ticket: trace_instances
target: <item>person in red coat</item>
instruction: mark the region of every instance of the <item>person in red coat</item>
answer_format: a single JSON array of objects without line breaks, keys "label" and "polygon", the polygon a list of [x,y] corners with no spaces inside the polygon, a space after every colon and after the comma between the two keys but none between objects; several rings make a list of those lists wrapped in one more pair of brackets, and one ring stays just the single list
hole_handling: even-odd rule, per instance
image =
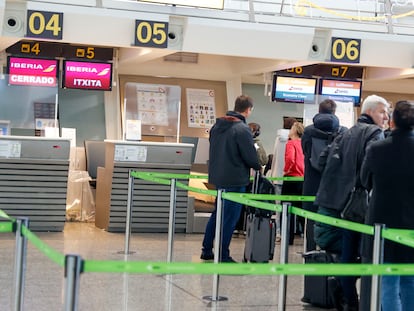
[{"label": "person in red coat", "polygon": [[[304,177],[304,155],[302,150],[301,139],[304,132],[304,125],[300,122],[294,122],[289,133],[289,139],[286,144],[285,153],[284,176],[287,177]],[[290,220],[289,245],[293,245],[295,231],[299,233],[303,233],[304,225],[304,219],[301,217],[295,217],[295,215],[291,215]],[[303,181],[284,181],[282,187],[282,195],[302,195],[302,189]],[[301,202],[295,202],[291,204],[300,208],[302,207]],[[297,227],[295,219],[297,220],[298,225]]]}]

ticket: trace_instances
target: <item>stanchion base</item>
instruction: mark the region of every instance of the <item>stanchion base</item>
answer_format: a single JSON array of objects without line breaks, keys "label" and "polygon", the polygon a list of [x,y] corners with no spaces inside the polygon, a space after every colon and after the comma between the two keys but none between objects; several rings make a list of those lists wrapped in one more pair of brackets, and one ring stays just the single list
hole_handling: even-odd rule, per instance
[{"label": "stanchion base", "polygon": [[136,253],[137,252],[131,251],[130,251],[127,253],[124,252],[126,251],[119,251],[116,253],[121,254],[123,254],[128,255]]},{"label": "stanchion base", "polygon": [[218,296],[217,299],[213,299],[213,296],[203,296],[202,298],[203,300],[216,301],[226,301],[229,299],[226,297],[222,296]]}]

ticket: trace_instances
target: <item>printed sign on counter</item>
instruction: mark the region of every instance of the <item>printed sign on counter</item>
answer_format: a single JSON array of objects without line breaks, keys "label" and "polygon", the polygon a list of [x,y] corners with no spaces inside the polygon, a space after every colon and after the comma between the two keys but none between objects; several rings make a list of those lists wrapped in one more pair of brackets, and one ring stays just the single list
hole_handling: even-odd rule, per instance
[{"label": "printed sign on counter", "polygon": [[20,158],[21,156],[21,142],[17,141],[1,140],[0,141],[0,157],[11,158]]},{"label": "printed sign on counter", "polygon": [[145,146],[127,145],[115,145],[115,149],[114,160],[118,162],[146,162],[147,156],[147,147]]}]

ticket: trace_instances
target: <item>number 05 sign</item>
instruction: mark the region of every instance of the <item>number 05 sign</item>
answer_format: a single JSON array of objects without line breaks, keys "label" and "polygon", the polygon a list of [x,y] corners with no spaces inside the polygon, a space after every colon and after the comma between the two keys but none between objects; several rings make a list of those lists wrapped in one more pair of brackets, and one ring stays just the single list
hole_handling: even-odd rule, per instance
[{"label": "number 05 sign", "polygon": [[361,39],[356,39],[342,38],[332,37],[331,54],[331,61],[337,62],[352,63],[360,63],[360,57]]},{"label": "number 05 sign", "polygon": [[168,22],[147,21],[141,20],[135,20],[135,46],[141,46],[159,48],[167,48],[168,40]]}]

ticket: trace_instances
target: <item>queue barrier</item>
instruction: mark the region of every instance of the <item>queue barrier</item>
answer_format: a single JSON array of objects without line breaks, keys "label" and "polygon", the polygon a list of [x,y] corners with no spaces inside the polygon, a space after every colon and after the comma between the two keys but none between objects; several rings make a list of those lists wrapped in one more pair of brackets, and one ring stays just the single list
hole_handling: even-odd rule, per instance
[{"label": "queue barrier", "polygon": [[[77,255],[65,255],[58,252],[39,239],[29,228],[27,219],[11,218],[0,209],[0,217],[6,220],[0,222],[0,233],[16,232],[16,244],[22,245],[16,248],[17,252],[23,252],[17,258],[15,265],[15,277],[14,310],[22,310],[23,294],[27,241],[29,241],[48,258],[58,265],[65,268],[65,301],[64,310],[77,310],[77,302],[80,274],[87,272],[158,274],[197,274],[230,275],[279,275],[285,277],[289,275],[351,275],[366,276],[395,275],[414,275],[414,264],[382,264],[378,263],[370,264],[291,264],[284,263],[274,264],[248,263],[244,264],[218,263],[158,262],[123,261],[108,261],[86,260]],[[268,203],[260,200],[312,201],[315,197],[276,195],[260,195],[233,193],[222,193],[222,198],[259,208],[298,215],[320,222],[372,235],[376,233],[379,238],[386,239],[409,246],[414,248],[414,230],[396,229],[380,227],[380,231],[376,230],[371,226],[352,222],[303,210],[292,206]],[[217,191],[194,188],[175,181],[175,179],[200,178],[207,178],[204,176],[196,175],[138,172],[130,171],[131,180],[138,178],[149,180],[167,185],[175,184],[180,187],[193,191],[217,196]],[[379,310],[379,303],[371,303],[371,310]],[[285,305],[278,304],[278,310],[284,310]],[[378,302],[378,291],[375,298]]]}]

